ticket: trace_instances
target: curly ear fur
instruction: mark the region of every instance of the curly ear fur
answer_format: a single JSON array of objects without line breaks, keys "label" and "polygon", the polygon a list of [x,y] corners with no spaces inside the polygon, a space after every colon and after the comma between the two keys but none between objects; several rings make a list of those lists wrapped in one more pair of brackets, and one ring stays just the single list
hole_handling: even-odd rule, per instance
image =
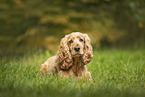
[{"label": "curly ear fur", "polygon": [[68,69],[72,64],[72,59],[69,49],[67,41],[68,39],[68,35],[67,35],[63,38],[62,39],[60,43],[59,49],[57,53],[57,55],[56,62],[58,67],[65,70],[66,69]]},{"label": "curly ear fur", "polygon": [[87,34],[83,34],[83,36],[85,40],[84,42],[85,42],[84,50],[84,54],[82,60],[83,65],[85,65],[91,61],[93,56],[92,46],[91,45],[89,36]]}]

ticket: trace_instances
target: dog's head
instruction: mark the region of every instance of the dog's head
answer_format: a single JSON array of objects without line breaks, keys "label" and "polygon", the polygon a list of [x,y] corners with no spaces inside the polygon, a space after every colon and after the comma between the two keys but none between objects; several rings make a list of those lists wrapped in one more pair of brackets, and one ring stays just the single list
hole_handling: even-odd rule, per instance
[{"label": "dog's head", "polygon": [[79,56],[84,54],[85,44],[85,38],[83,34],[78,32],[74,33],[71,33],[68,37],[67,35],[68,39],[68,42],[67,43],[71,56],[75,56],[73,57],[78,56]]},{"label": "dog's head", "polygon": [[72,57],[76,57],[81,56],[82,58],[82,64],[84,65],[90,62],[93,56],[92,47],[90,43],[90,39],[87,34],[83,34],[79,32],[74,32],[72,33],[68,35],[67,35],[63,38],[62,39],[60,43],[59,49],[57,53],[57,65],[58,63],[60,67],[61,66],[62,69],[67,69],[71,66],[73,62]]}]

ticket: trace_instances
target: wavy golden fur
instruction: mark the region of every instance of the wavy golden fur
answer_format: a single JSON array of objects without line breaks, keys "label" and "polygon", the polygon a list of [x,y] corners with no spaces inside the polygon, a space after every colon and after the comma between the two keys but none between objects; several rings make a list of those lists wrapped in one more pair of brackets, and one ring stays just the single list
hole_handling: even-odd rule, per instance
[{"label": "wavy golden fur", "polygon": [[92,80],[90,72],[87,71],[87,69],[86,64],[90,62],[92,60],[93,54],[92,47],[90,43],[90,39],[87,34],[83,34],[79,32],[74,32],[70,34],[65,36],[66,37],[62,38],[60,43],[59,50],[57,52],[56,56],[50,57],[46,62],[41,65],[41,68],[39,74],[42,73],[44,74],[52,72],[55,74],[66,75],[70,75],[78,77],[82,77],[82,76],[86,78]]}]

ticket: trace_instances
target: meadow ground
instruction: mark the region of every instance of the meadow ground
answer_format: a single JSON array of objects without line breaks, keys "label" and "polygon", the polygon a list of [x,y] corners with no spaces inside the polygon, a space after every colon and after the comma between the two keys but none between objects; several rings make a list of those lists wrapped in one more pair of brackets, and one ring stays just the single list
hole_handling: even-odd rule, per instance
[{"label": "meadow ground", "polygon": [[48,57],[53,56],[48,51],[44,52],[39,51],[32,55],[28,54],[22,57],[11,58],[11,59],[4,58],[0,60],[0,96],[3,97],[107,97],[144,97],[145,93],[145,50],[141,49],[138,49],[134,50],[100,50],[94,51],[94,57],[93,59],[87,66],[92,75],[93,81],[90,81],[83,79],[82,80],[70,78],[62,78],[57,76],[51,75],[41,76],[37,76],[37,74],[40,68],[40,64],[47,60]]}]

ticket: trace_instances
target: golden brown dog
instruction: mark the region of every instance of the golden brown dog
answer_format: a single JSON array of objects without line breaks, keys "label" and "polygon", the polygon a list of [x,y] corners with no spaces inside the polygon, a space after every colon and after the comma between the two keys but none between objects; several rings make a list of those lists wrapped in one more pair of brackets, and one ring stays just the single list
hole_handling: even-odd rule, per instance
[{"label": "golden brown dog", "polygon": [[65,75],[69,75],[77,77],[84,77],[91,80],[92,79],[91,76],[90,72],[87,71],[87,69],[86,64],[90,62],[92,60],[93,54],[92,47],[90,43],[90,39],[87,34],[83,34],[79,32],[74,32],[68,35],[67,35],[63,38],[62,39],[60,43],[59,49],[56,55],[57,56],[50,57],[46,62],[41,65],[40,73],[38,74],[42,73],[44,74],[52,72],[55,74]]}]

